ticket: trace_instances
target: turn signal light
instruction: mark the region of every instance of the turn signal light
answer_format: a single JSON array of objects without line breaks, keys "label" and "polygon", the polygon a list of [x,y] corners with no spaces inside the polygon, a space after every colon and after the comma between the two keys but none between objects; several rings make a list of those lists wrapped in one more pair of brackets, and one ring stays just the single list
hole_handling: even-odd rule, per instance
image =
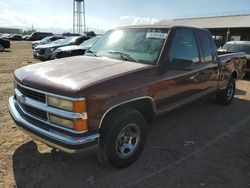
[{"label": "turn signal light", "polygon": [[82,113],[83,112],[87,112],[87,108],[86,103],[85,101],[73,101],[73,112]]},{"label": "turn signal light", "polygon": [[74,130],[79,131],[84,131],[88,129],[87,120],[78,119],[80,120],[75,120],[74,123]]}]

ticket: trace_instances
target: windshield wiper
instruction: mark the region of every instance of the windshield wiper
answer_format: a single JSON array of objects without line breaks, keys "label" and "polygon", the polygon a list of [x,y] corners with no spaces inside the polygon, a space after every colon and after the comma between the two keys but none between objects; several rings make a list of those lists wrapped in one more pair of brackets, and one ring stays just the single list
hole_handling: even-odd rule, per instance
[{"label": "windshield wiper", "polygon": [[139,61],[133,58],[128,54],[124,53],[120,51],[116,51],[110,50],[108,52],[112,54],[119,54],[122,59],[132,61],[137,62]]},{"label": "windshield wiper", "polygon": [[98,57],[97,52],[89,50],[87,50],[86,53],[92,54],[97,57],[97,55]]}]

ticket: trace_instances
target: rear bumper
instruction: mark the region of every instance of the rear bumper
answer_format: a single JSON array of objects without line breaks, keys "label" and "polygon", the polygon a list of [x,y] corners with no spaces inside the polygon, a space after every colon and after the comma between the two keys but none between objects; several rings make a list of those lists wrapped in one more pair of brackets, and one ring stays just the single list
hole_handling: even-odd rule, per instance
[{"label": "rear bumper", "polygon": [[52,130],[48,130],[40,128],[30,121],[24,118],[21,113],[19,107],[19,105],[12,96],[9,99],[9,110],[12,117],[20,129],[27,133],[28,134],[32,137],[48,145],[68,153],[76,153],[95,148],[98,146],[99,134],[91,134],[86,136],[80,137],[75,137],[67,135],[62,134]]}]

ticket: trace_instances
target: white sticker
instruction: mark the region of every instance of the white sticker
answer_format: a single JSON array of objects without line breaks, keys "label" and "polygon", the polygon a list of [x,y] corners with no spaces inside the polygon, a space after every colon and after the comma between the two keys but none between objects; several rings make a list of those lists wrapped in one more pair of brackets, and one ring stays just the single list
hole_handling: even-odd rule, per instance
[{"label": "white sticker", "polygon": [[151,32],[149,32],[146,34],[146,38],[151,38],[166,39],[167,38],[167,34],[165,33]]}]

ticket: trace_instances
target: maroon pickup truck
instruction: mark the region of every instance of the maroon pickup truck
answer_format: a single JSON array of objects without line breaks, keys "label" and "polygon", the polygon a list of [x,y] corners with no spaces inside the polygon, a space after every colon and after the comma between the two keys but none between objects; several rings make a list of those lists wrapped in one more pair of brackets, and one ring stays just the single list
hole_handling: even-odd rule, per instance
[{"label": "maroon pickup truck", "polygon": [[133,163],[140,155],[145,145],[147,133],[147,127],[152,121],[154,116],[176,108],[208,94],[216,94],[218,102],[226,106],[233,100],[235,89],[235,80],[243,78],[246,65],[245,55],[241,53],[236,53],[217,56],[217,50],[211,35],[208,30],[188,27],[173,27],[158,25],[134,26],[124,27],[109,31],[92,47],[86,52],[85,56],[80,56],[50,61],[32,65],[16,70],[14,74],[14,95],[9,100],[9,109],[12,116],[18,126],[33,137],[55,148],[69,153],[73,153],[98,146],[100,159],[104,162],[116,168],[123,168]]}]

